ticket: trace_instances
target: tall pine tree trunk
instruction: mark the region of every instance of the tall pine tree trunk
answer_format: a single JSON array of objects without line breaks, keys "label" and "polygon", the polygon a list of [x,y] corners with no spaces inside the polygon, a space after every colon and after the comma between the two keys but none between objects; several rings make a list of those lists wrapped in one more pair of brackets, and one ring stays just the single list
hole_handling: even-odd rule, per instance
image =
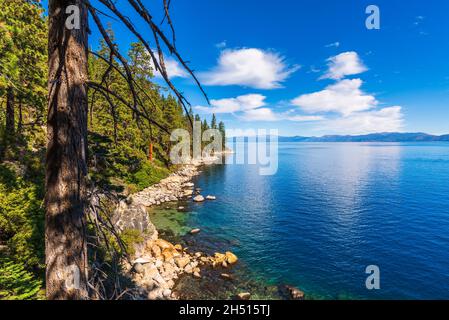
[{"label": "tall pine tree trunk", "polygon": [[12,87],[8,87],[7,90],[6,112],[6,121],[5,128],[6,132],[5,132],[7,137],[11,137],[14,136],[15,126],[15,120],[14,99],[14,92]]},{"label": "tall pine tree trunk", "polygon": [[[48,299],[87,299],[87,258],[85,226],[85,206],[87,163],[87,89],[86,82],[88,78],[88,22],[87,7],[82,0],[49,0],[49,77],[48,82],[49,94],[47,128],[46,185],[46,292]],[[67,18],[66,9],[68,5],[76,5],[80,10],[80,29],[67,30],[65,23]]]}]

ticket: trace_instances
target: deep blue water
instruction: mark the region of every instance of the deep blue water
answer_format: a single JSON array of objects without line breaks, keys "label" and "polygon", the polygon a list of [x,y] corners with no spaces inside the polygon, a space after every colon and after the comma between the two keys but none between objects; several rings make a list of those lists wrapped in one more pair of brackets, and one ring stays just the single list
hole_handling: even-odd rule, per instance
[{"label": "deep blue water", "polygon": [[[193,205],[193,213],[188,220],[188,225],[201,228],[203,237],[209,235],[227,241],[242,263],[250,267],[254,274],[273,284],[287,283],[297,286],[310,295],[325,298],[424,299],[449,299],[449,143],[281,143],[279,147],[279,170],[274,176],[261,176],[256,165],[228,165],[207,167],[197,181],[204,194],[216,195],[218,200]],[[367,290],[365,286],[365,267],[374,264],[380,267],[380,290]]]}]

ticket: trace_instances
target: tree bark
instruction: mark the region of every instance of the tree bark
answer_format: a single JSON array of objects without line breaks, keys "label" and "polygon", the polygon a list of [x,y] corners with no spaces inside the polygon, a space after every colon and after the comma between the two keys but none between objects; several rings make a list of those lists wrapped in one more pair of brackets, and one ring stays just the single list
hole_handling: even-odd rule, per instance
[{"label": "tree bark", "polygon": [[[47,128],[46,183],[46,227],[45,231],[46,245],[46,294],[48,299],[87,299],[87,255],[85,221],[85,207],[87,164],[87,122],[88,102],[87,98],[88,62],[88,16],[86,6],[82,0],[49,0],[49,40],[48,44],[49,60],[49,69],[48,86],[49,92]],[[65,23],[67,18],[66,9],[68,5],[76,5],[80,10],[80,29],[67,29]]]},{"label": "tree bark", "polygon": [[15,127],[15,119],[14,100],[15,96],[14,95],[14,91],[12,87],[8,87],[7,90],[6,112],[6,122],[5,126],[6,134],[8,137],[12,137],[14,135]]}]

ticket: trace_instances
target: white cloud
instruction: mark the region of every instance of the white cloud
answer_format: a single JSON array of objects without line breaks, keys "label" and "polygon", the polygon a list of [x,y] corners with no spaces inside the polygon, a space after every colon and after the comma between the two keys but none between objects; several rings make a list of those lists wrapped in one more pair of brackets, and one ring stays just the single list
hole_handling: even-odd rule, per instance
[{"label": "white cloud", "polygon": [[298,115],[294,116],[290,116],[286,117],[286,120],[300,122],[308,122],[325,120],[326,119],[322,116],[315,116],[317,115],[311,116]]},{"label": "white cloud", "polygon": [[403,119],[402,108],[399,106],[394,106],[372,111],[354,113],[347,117],[342,117],[325,121],[319,129],[337,134],[353,134],[351,135],[385,132],[399,132],[403,127]]},{"label": "white cloud", "polygon": [[[171,78],[179,77],[182,78],[186,78],[189,76],[188,72],[184,69],[178,61],[171,57],[166,55],[164,55],[164,60],[167,73],[168,77]],[[162,76],[159,71],[156,71],[152,60],[150,60],[150,64],[151,66],[154,71],[154,75],[157,77],[162,77]],[[159,64],[159,58],[157,53],[155,53],[155,56]]]},{"label": "white cloud", "polygon": [[248,121],[277,121],[279,120],[278,115],[275,114],[271,109],[267,108],[259,108],[261,109],[257,109],[249,110],[245,111],[242,117],[243,120]]},{"label": "white cloud", "polygon": [[331,43],[324,46],[327,48],[336,47],[337,49],[340,45],[340,42],[336,41],[338,42]]},{"label": "white cloud", "polygon": [[353,52],[345,52],[333,57],[328,59],[328,72],[320,78],[323,79],[330,79],[339,80],[349,75],[354,75],[362,73],[368,70],[367,68],[360,59],[357,53],[352,51]]},{"label": "white cloud", "polygon": [[292,104],[299,107],[304,111],[308,113],[336,112],[346,116],[354,112],[363,111],[373,108],[379,103],[374,96],[365,94],[360,88],[364,82],[360,79],[346,79],[338,82],[325,88],[324,90],[318,92],[302,95],[296,98],[291,101]]},{"label": "white cloud", "polygon": [[235,114],[241,119],[247,121],[276,121],[285,120],[301,122],[314,121],[323,120],[322,116],[296,115],[292,114],[297,110],[290,110],[286,112],[276,112],[266,106],[266,96],[259,94],[248,94],[246,95],[242,95],[235,98],[215,99],[211,100],[211,107],[197,106],[193,109],[203,113],[210,114],[214,113],[216,114],[231,113]]},{"label": "white cloud", "polygon": [[266,97],[262,95],[258,94],[247,94],[235,98],[217,99],[219,100],[214,99],[210,101],[211,107],[198,106],[194,108],[204,113],[217,113],[215,114],[224,113],[232,113],[240,111],[249,110],[258,108],[262,107],[266,105],[265,101]]},{"label": "white cloud", "polygon": [[231,85],[238,85],[261,89],[272,89],[281,87],[281,83],[289,77],[294,72],[298,70],[299,66],[288,66],[285,61],[285,58],[277,53],[254,48],[244,48],[242,49],[230,49],[222,51],[218,61],[218,65],[210,71],[199,73],[199,77],[202,82],[207,85],[216,85],[220,86]]}]

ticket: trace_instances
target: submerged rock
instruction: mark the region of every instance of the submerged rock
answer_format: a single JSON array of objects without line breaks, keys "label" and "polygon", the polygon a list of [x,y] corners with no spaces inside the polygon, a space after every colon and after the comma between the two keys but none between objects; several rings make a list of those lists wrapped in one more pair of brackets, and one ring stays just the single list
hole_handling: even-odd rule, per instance
[{"label": "submerged rock", "polygon": [[238,299],[243,300],[249,300],[251,296],[251,294],[247,292],[243,292],[245,293],[239,293],[237,296]]},{"label": "submerged rock", "polygon": [[202,195],[198,195],[194,197],[193,200],[195,202],[201,202],[205,201],[205,199]]},{"label": "submerged rock", "polygon": [[285,288],[288,293],[291,300],[304,300],[305,295],[304,292],[295,287],[287,285]]},{"label": "submerged rock", "polygon": [[226,280],[232,280],[233,277],[229,274],[225,273],[220,274],[221,277]]}]

